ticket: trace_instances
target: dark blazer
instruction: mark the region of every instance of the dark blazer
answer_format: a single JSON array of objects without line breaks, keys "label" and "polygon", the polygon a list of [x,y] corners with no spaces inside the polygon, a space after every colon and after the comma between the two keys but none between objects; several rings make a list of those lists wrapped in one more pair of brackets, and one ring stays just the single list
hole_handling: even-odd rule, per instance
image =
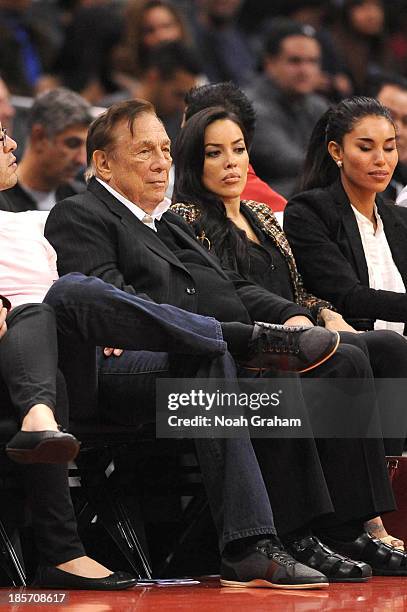
[{"label": "dark blazer", "polygon": [[[9,202],[10,204],[10,210],[13,212],[21,212],[29,210],[37,210],[37,204],[33,198],[17,183],[15,186],[5,191],[4,194]],[[58,202],[84,190],[86,187],[77,181],[73,181],[72,183],[67,183],[57,187],[55,200]]]},{"label": "dark blazer", "polygon": [[[327,188],[315,189],[301,193],[292,198],[285,209],[284,222],[284,229],[294,253],[297,265],[307,288],[322,298],[329,300],[346,318],[350,318],[407,322],[407,294],[371,289],[369,285],[368,270],[357,222],[348,198],[339,181]],[[400,207],[384,204],[379,195],[376,201],[393,258],[407,288],[407,211]]]},{"label": "dark blazer", "polygon": [[[308,311],[245,280],[233,272],[227,272],[222,269],[216,257],[206,251],[199,243],[186,223],[176,214],[168,212],[163,215],[161,222],[167,224],[185,251],[189,251],[198,264],[194,266],[194,278],[183,264],[153,231],[136,218],[134,214],[93,178],[86,192],[70,198],[56,205],[50,212],[44,234],[57,251],[59,275],[74,271],[99,277],[130,293],[135,293],[159,303],[168,303],[192,312],[216,317],[219,321],[239,321],[248,323],[254,320],[281,322],[296,314],[309,315]],[[199,292],[206,293],[201,302]],[[202,303],[206,304],[207,311],[202,311]]]}]

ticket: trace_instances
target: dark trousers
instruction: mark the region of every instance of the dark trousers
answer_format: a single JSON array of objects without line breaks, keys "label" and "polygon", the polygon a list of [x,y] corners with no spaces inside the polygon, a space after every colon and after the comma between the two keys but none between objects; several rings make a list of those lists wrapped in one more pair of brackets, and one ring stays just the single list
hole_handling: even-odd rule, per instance
[{"label": "dark trousers", "polygon": [[[344,342],[353,344],[367,351],[374,378],[380,385],[380,379],[407,379],[407,340],[396,332],[385,330],[369,331],[359,334],[345,332],[340,335]],[[400,389],[396,389],[394,394],[385,393],[385,398],[378,394],[379,410],[384,418],[389,418],[388,414],[391,410],[390,417],[396,420],[400,438],[384,438],[384,444],[386,455],[402,455],[407,432],[407,408],[405,394]]]},{"label": "dark trousers", "polygon": [[[67,382],[72,412],[76,418],[83,418],[84,406],[97,407],[98,389],[96,372],[95,345],[156,350],[159,364],[165,352],[170,352],[169,369],[172,375],[184,375],[205,378],[236,379],[236,365],[222,338],[221,326],[215,319],[193,314],[168,305],[155,304],[124,292],[98,279],[75,273],[60,278],[51,288],[44,300],[54,308],[57,322],[60,365]],[[252,535],[275,533],[272,511],[262,475],[249,437],[242,439],[220,440],[216,439],[198,440],[196,444],[201,467],[219,537],[221,550],[228,541]],[[142,371],[149,367],[145,352],[140,350]],[[120,397],[119,393],[115,401],[115,407]],[[153,353],[148,354],[153,360]]]},{"label": "dark trousers", "polygon": [[[323,526],[356,519],[365,520],[393,508],[394,502],[387,475],[382,441],[374,439],[367,440],[252,439],[273,511],[277,531],[282,535],[305,526]],[[106,419],[122,423],[136,423],[151,422],[154,418],[155,378],[169,376],[169,355],[130,351],[123,354],[120,358],[99,356],[99,377],[103,400],[102,409]],[[238,463],[231,448],[220,458],[215,448],[213,455],[201,453],[200,458],[209,471],[212,464],[212,477],[206,480],[208,491],[214,497],[226,492],[217,490],[217,476],[221,474],[222,466],[229,465],[227,499],[223,500],[225,505],[235,505],[235,512],[229,513],[223,524],[224,529],[221,544],[247,535],[261,533],[255,512],[259,506],[265,506],[262,489],[246,489],[241,484],[250,481],[251,464]],[[307,377],[358,378],[372,398],[372,409],[374,409],[374,384],[366,346],[359,339],[360,347],[342,344],[333,358],[305,376]],[[306,403],[323,402],[323,398],[317,396],[305,397]],[[302,403],[300,380],[293,377],[293,383],[298,382],[298,403]],[[248,373],[241,369],[239,375],[247,377]],[[120,410],[115,409],[120,403]]]},{"label": "dark trousers", "polygon": [[36,404],[44,404],[53,409],[55,408],[56,394],[56,376],[58,359],[57,338],[54,314],[52,308],[44,304],[27,304],[14,308],[7,316],[7,331],[0,343],[0,375],[6,383],[13,405],[18,414],[20,421],[24,418],[31,407]]},{"label": "dark trousers", "polygon": [[[349,521],[359,520],[363,522],[394,508],[394,500],[386,469],[384,448],[382,439],[333,439],[294,439],[276,440],[258,439],[253,442],[272,505],[277,531],[283,536],[292,531],[306,526],[314,528],[332,526]],[[371,367],[366,355],[366,348],[342,344],[334,356],[316,369],[302,376],[309,378],[331,378],[356,379],[363,389],[372,399],[372,410],[375,410],[375,391]],[[312,389],[303,387],[306,405],[319,405],[323,411],[325,399]]]},{"label": "dark trousers", "polygon": [[[0,341],[0,376],[3,389],[2,404],[6,412],[11,405],[19,423],[33,405],[41,403],[53,409],[58,423],[65,427],[68,423],[68,402],[63,376],[57,370],[57,339],[54,313],[51,307],[45,304],[28,304],[14,308],[7,316],[8,331]],[[67,466],[38,464],[17,467],[22,475],[27,501],[31,512],[33,529],[41,565],[56,565],[86,554],[77,532],[76,521],[69,491]]]}]

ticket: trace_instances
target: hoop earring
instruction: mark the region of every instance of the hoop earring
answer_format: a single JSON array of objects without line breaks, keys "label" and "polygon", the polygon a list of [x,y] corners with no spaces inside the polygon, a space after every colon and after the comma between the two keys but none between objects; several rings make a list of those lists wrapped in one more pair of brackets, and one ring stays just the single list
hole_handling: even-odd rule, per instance
[{"label": "hoop earring", "polygon": [[211,249],[211,243],[203,230],[200,235],[197,238],[205,248],[206,245],[207,250],[210,251]]}]

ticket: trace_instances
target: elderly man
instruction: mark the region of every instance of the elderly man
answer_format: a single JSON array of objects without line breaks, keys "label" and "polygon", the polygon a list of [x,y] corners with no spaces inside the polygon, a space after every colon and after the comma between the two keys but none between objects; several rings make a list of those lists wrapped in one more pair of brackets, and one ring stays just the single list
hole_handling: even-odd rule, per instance
[{"label": "elderly man", "polygon": [[29,135],[22,159],[17,170],[18,183],[4,194],[11,203],[10,210],[17,212],[28,210],[50,210],[56,201],[66,198],[84,189],[84,185],[74,180],[78,173],[85,165],[86,159],[85,146],[87,130],[92,118],[90,105],[77,94],[61,87],[36,97],[28,117]]},{"label": "elderly man", "polygon": [[[92,176],[86,192],[58,204],[49,214],[45,234],[57,250],[59,271],[63,274],[76,270],[108,280],[125,291],[147,297],[154,302],[172,304],[189,311],[216,317],[221,323],[223,336],[236,360],[246,362],[255,319],[273,320],[284,325],[275,336],[268,325],[255,326],[254,337],[258,327],[263,329],[264,349],[270,354],[278,348],[288,350],[291,324],[311,324],[311,313],[248,282],[234,273],[222,270],[217,260],[196,241],[183,221],[167,210],[168,204],[164,199],[171,162],[169,138],[150,104],[135,100],[114,105],[92,124],[87,138],[87,152]],[[386,559],[395,554],[364,532],[363,521],[392,506],[381,440],[331,440],[316,444],[312,439],[283,441],[253,440],[272,503],[277,526],[294,557],[313,568],[322,570],[331,581],[365,581],[371,572],[364,563],[347,560],[322,545],[314,530],[345,554],[371,563],[377,572],[388,571],[376,555],[380,548]],[[224,507],[235,510],[232,529],[224,513],[221,522],[220,544],[223,555],[221,575],[224,584],[275,586],[276,575],[264,557],[276,559],[276,544],[271,532],[260,528],[256,495],[239,451],[231,458],[231,447],[226,444],[224,466],[230,467],[227,477],[216,467],[210,494],[219,500],[219,478],[228,489],[222,491]],[[357,347],[342,345],[328,363],[328,376],[368,379],[372,376],[364,354]],[[184,362],[173,375],[194,375],[196,364]],[[402,557],[397,572],[407,572],[407,558]],[[302,568],[297,568],[298,585],[307,580]],[[243,476],[248,484],[243,498],[239,493]],[[285,584],[294,587],[295,578],[284,576]],[[348,477],[348,459],[352,466],[353,478]],[[308,576],[309,584],[319,582],[315,576]],[[247,369],[240,367],[239,373],[247,377]],[[267,546],[260,537],[266,533]],[[332,453],[341,459],[332,462]],[[274,360],[277,369],[283,363]],[[219,516],[214,516],[219,529]],[[258,478],[252,463],[253,475]]]}]

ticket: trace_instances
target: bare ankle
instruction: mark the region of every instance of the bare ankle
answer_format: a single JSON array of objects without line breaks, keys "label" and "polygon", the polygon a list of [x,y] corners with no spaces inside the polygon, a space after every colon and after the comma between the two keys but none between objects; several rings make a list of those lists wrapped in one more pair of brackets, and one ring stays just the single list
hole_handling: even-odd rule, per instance
[{"label": "bare ankle", "polygon": [[23,419],[21,429],[24,431],[32,431],[51,430],[57,431],[58,427],[57,423],[56,423],[52,409],[44,404],[36,404],[31,408]]}]

